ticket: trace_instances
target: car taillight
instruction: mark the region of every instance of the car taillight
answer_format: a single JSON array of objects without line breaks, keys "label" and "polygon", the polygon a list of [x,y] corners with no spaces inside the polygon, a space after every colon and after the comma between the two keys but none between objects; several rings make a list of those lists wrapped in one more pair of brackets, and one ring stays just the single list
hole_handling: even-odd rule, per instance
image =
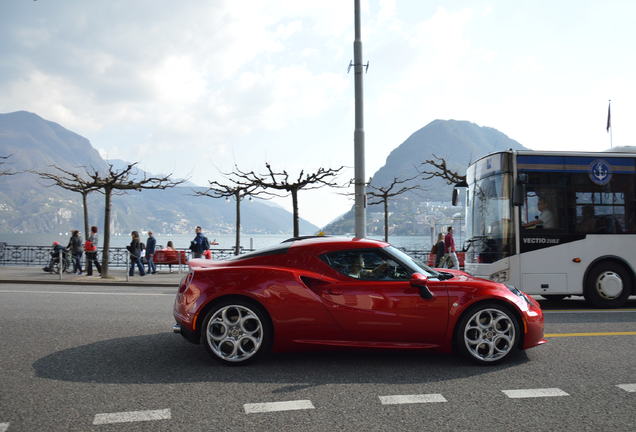
[{"label": "car taillight", "polygon": [[194,271],[190,271],[183,279],[181,282],[178,293],[183,293],[191,283],[194,276]]}]

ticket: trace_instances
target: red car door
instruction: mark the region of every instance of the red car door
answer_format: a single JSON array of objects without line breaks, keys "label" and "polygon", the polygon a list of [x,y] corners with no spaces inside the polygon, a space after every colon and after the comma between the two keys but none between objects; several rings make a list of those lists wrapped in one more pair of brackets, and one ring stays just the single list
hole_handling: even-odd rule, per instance
[{"label": "red car door", "polygon": [[419,289],[411,285],[409,281],[384,281],[351,280],[344,282],[333,283],[326,287],[320,294],[325,304],[344,332],[343,338],[354,341],[439,344],[444,339],[448,318],[448,296],[444,281],[428,281],[427,285],[434,298],[427,299],[421,298]]}]

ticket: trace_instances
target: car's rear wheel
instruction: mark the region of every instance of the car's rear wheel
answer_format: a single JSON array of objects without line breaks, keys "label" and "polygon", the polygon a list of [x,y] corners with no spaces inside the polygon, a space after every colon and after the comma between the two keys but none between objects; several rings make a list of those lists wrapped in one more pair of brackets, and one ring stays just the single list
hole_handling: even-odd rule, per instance
[{"label": "car's rear wheel", "polygon": [[203,332],[202,338],[206,348],[213,358],[227,365],[238,365],[250,362],[264,355],[270,349],[272,337],[272,327],[268,316],[260,306],[254,303],[240,299],[229,299],[215,304],[205,317],[202,328]]},{"label": "car's rear wheel", "polygon": [[507,358],[518,346],[520,335],[520,328],[517,318],[507,307],[496,303],[483,303],[470,308],[463,316],[460,321],[455,334],[455,343],[461,353],[472,360],[480,364],[495,364]]}]

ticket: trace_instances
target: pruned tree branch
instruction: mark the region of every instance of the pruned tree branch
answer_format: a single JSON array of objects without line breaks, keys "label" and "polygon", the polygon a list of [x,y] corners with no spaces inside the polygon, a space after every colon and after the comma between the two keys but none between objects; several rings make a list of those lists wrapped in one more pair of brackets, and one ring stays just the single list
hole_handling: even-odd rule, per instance
[{"label": "pruned tree branch", "polygon": [[427,180],[436,177],[441,178],[447,182],[447,184],[455,184],[465,182],[467,176],[458,174],[459,173],[448,168],[446,160],[433,154],[433,159],[426,160],[420,165],[422,165],[428,168],[419,172],[424,175],[422,179]]},{"label": "pruned tree branch", "polygon": [[[375,186],[370,183],[367,187],[367,196],[374,197],[368,201],[368,205],[381,204],[382,202],[384,209],[384,238],[385,242],[388,242],[388,202],[390,198],[400,195],[408,191],[416,189],[421,189],[420,185],[405,186],[404,184],[417,178],[419,174],[412,177],[402,179],[396,178],[387,186]],[[396,188],[401,185],[403,186]]]},{"label": "pruned tree branch", "polygon": [[286,170],[278,171],[274,170],[269,163],[265,163],[267,172],[259,174],[253,171],[246,172],[241,170],[236,167],[232,173],[233,177],[233,181],[237,186],[252,187],[262,190],[265,195],[271,197],[275,196],[280,197],[292,196],[293,214],[293,227],[294,237],[299,236],[298,193],[301,190],[310,190],[325,187],[342,187],[335,180],[344,167],[334,168],[320,168],[314,172],[308,173],[302,170],[294,180]]}]

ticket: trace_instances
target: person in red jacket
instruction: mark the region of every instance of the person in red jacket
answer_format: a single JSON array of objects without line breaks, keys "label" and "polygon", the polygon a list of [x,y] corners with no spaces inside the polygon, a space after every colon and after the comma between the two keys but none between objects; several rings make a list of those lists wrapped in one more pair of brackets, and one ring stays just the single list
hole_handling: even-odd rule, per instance
[{"label": "person in red jacket", "polygon": [[459,262],[457,257],[453,235],[453,228],[449,225],[444,241],[446,252],[451,259],[452,265],[450,268],[457,269],[459,270]]}]

